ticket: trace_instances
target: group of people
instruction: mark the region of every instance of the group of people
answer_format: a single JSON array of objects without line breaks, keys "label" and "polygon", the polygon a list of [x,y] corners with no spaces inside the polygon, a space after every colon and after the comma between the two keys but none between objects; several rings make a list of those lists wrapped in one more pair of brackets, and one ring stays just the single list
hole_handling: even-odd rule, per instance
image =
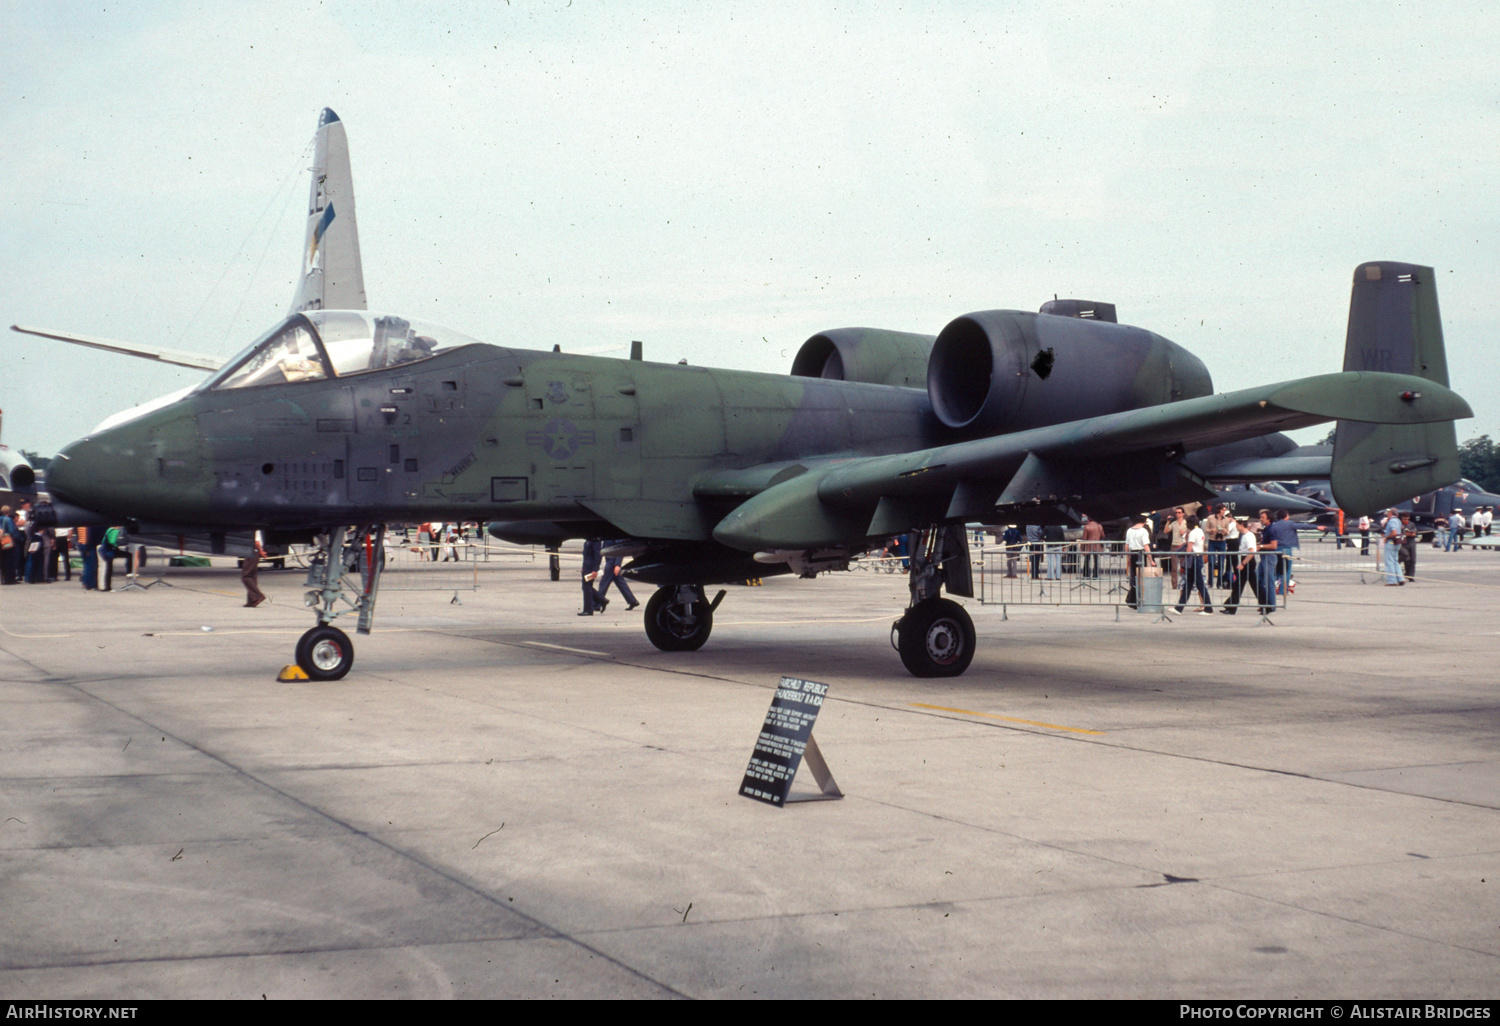
[{"label": "group of people", "polygon": [[[1300,544],[1294,526],[1284,510],[1275,515],[1262,509],[1254,519],[1238,520],[1225,503],[1202,518],[1175,507],[1155,546],[1171,576],[1171,587],[1179,589],[1176,611],[1182,613],[1196,593],[1200,603],[1197,612],[1206,616],[1216,612],[1209,588],[1229,590],[1220,612],[1231,615],[1237,612],[1246,588],[1253,594],[1263,615],[1275,611],[1277,595],[1295,593],[1296,582],[1291,577],[1292,559]],[[1139,569],[1159,565],[1152,541],[1157,536],[1150,518],[1142,516],[1126,532],[1127,570],[1130,583],[1125,603],[1136,607]]]},{"label": "group of people", "polygon": [[[49,502],[21,501],[14,511],[10,505],[0,506],[0,582],[5,585],[54,583],[61,577],[67,583],[73,578],[72,553],[77,552],[81,559],[81,583],[85,590],[111,591],[116,559],[124,558],[126,576],[134,571],[134,558],[123,527],[86,527],[68,528],[39,526],[52,521]],[[104,571],[102,584],[98,579],[101,563]]]},{"label": "group of people", "polygon": [[[1062,544],[1065,540],[1064,529],[1058,525],[1028,525],[1024,531],[1012,524],[1000,537],[1007,554],[1006,577],[1015,578],[1022,553],[1028,549],[1030,574],[1033,579],[1060,580],[1063,572]],[[1103,525],[1085,515],[1082,519],[1082,534],[1077,546],[1078,560],[1077,571],[1083,578],[1096,579],[1100,576],[1100,560],[1106,535]],[[1045,565],[1045,575],[1041,572]]]},{"label": "group of people", "polygon": [[583,609],[578,616],[591,616],[596,612],[603,613],[609,604],[606,593],[611,585],[616,586],[628,603],[627,611],[635,609],[639,604],[632,592],[625,577],[620,572],[623,558],[618,556],[604,557],[604,550],[609,547],[623,544],[623,541],[589,538],[583,546],[582,573]]},{"label": "group of people", "polygon": [[1387,586],[1399,586],[1415,581],[1417,547],[1420,533],[1410,512],[1399,512],[1393,508],[1383,512],[1380,528],[1382,555]]},{"label": "group of people", "polygon": [[1490,536],[1493,517],[1493,507],[1479,507],[1467,521],[1460,510],[1456,509],[1446,515],[1438,514],[1434,519],[1433,547],[1449,551],[1461,548],[1466,531],[1472,529],[1474,539]]},{"label": "group of people", "polygon": [[458,546],[466,541],[466,526],[461,523],[436,523],[424,522],[418,526],[416,545],[420,558],[436,562],[461,561]]}]

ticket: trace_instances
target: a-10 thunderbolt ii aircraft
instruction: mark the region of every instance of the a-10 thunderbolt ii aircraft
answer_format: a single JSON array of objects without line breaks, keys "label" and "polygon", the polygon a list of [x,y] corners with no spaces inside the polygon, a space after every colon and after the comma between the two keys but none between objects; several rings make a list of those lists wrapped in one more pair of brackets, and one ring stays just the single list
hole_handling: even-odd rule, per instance
[{"label": "a-10 thunderbolt ii aircraft", "polygon": [[1466,401],[1450,390],[1431,270],[1381,261],[1356,268],[1344,371],[1216,395],[1202,361],[1158,334],[1097,319],[1001,309],[960,316],[934,337],[866,329],[821,332],[804,345],[789,376],[499,347],[399,316],[315,309],[290,315],[182,398],[68,445],[54,461],[49,484],[60,500],[143,527],[178,523],[251,525],[281,539],[316,540],[319,550],[306,599],[319,621],[297,643],[297,662],[315,679],[341,678],[353,663],[353,643],[334,623],[348,614],[368,633],[377,600],[383,523],[495,519],[551,537],[599,535],[632,540],[631,577],[660,585],[645,609],[646,634],[662,650],[695,650],[707,640],[722,591],[710,602],[705,586],[775,573],[832,570],[896,533],[917,532],[908,608],[896,625],[902,662],[918,677],[962,674],[975,652],[973,624],[961,606],[939,593],[971,595],[964,523],[1121,516],[1212,495],[1184,457],[1272,432],[1338,420],[1332,480],[1340,505],[1353,512],[1375,509],[1458,478],[1453,419],[1472,415]]}]

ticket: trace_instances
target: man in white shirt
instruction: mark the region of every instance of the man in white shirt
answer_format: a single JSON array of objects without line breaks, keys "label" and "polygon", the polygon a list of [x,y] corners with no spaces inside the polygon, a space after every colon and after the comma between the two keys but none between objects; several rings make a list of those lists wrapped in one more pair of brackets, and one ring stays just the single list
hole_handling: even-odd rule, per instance
[{"label": "man in white shirt", "polygon": [[1449,516],[1449,529],[1448,542],[1452,550],[1460,551],[1464,533],[1468,525],[1461,511],[1455,508]]},{"label": "man in white shirt", "polygon": [[1241,602],[1242,591],[1247,584],[1259,601],[1259,595],[1255,582],[1255,567],[1257,555],[1257,540],[1254,532],[1247,528],[1240,529],[1233,589],[1224,610],[1226,614],[1233,615]]},{"label": "man in white shirt", "polygon": [[1206,548],[1206,535],[1196,516],[1186,516],[1185,521],[1186,532],[1184,546],[1182,584],[1176,609],[1179,613],[1183,612],[1187,601],[1196,586],[1203,604],[1198,613],[1208,615],[1214,612],[1204,576],[1204,567]]},{"label": "man in white shirt", "polygon": [[1137,604],[1137,577],[1139,568],[1146,566],[1155,566],[1155,561],[1150,551],[1151,535],[1146,525],[1146,518],[1142,517],[1136,520],[1126,532],[1127,568],[1128,587],[1125,605],[1134,609]]}]

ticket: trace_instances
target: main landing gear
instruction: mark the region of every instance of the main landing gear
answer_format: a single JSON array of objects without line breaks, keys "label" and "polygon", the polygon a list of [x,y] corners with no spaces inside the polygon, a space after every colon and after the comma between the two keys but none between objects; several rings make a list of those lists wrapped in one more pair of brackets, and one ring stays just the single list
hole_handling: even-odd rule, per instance
[{"label": "main landing gear", "polygon": [[707,641],[712,629],[714,612],[727,592],[721,589],[710,603],[702,585],[668,585],[658,589],[646,603],[644,621],[647,636],[654,646],[663,651],[692,651],[701,648]]},{"label": "main landing gear", "polygon": [[975,652],[976,636],[971,618],[959,603],[938,596],[944,585],[951,594],[972,597],[972,580],[967,539],[963,524],[912,532],[910,579],[911,606],[892,626],[893,644],[911,675],[926,678],[959,676],[968,668]]},{"label": "main landing gear", "polygon": [[384,567],[383,537],[386,529],[383,525],[336,528],[319,537],[316,551],[312,555],[305,584],[310,588],[304,599],[306,605],[315,611],[319,623],[300,638],[296,647],[296,664],[313,680],[325,681],[341,679],[353,665],[354,650],[348,634],[331,624],[336,618],[357,614],[356,633],[368,635],[372,623],[380,575]]}]

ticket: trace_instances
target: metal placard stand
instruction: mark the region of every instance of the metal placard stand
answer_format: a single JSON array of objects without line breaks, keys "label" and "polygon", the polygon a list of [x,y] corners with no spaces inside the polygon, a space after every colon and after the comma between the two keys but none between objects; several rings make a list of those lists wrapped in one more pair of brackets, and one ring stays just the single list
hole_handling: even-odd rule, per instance
[{"label": "metal placard stand", "polygon": [[[827,685],[783,676],[774,695],[738,792],[745,797],[783,807],[788,803],[839,799],[843,797],[812,734],[813,726],[827,691]],[[791,789],[799,767],[804,764],[809,768],[818,787],[816,791]]]}]

